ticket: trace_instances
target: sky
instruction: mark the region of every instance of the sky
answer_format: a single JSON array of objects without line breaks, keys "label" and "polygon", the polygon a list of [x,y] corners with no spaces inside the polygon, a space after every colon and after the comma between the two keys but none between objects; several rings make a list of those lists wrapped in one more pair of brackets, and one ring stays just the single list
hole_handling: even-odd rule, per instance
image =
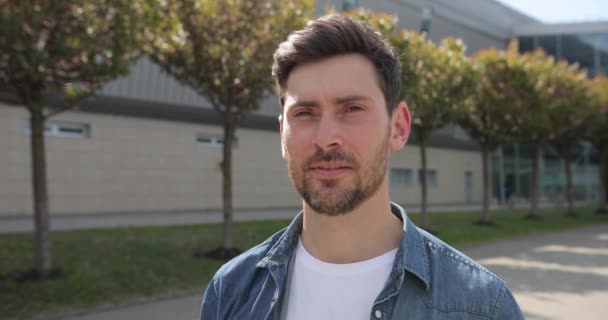
[{"label": "sky", "polygon": [[545,23],[558,23],[577,22],[600,21],[608,21],[608,0],[496,0],[511,7]]}]

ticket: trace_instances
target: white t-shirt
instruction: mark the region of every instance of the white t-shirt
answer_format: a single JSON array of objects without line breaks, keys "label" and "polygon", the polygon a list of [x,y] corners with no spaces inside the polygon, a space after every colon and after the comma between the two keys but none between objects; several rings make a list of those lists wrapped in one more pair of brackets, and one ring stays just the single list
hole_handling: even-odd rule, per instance
[{"label": "white t-shirt", "polygon": [[289,286],[288,299],[285,305],[287,309],[285,314],[287,320],[333,319],[368,320],[370,316],[375,299],[383,288],[389,276],[397,249],[392,250],[380,256],[364,261],[347,264],[336,264],[320,261],[308,253],[300,241],[299,241],[291,272],[291,282]]}]

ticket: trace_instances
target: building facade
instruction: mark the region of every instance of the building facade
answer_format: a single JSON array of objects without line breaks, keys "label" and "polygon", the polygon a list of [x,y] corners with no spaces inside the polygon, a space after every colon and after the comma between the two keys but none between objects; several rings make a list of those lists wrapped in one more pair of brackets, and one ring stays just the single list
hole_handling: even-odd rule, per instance
[{"label": "building facade", "polygon": [[[527,24],[518,26],[513,30],[519,41],[519,48],[522,53],[540,48],[557,59],[579,64],[592,77],[600,73],[608,74],[608,22],[589,22],[591,23],[547,24]],[[499,198],[501,181],[508,191],[520,198],[527,198],[530,193],[529,187],[531,176],[531,167],[532,159],[531,152],[527,146],[518,144],[511,144],[504,147],[497,157],[494,168],[494,194]],[[583,200],[592,201],[599,199],[599,163],[600,159],[599,152],[593,146],[586,142],[582,142],[571,150],[573,161],[572,165],[574,196],[575,200]],[[557,201],[564,201],[566,180],[564,162],[552,145],[545,145],[542,152],[540,174],[540,194],[544,199]]]}]

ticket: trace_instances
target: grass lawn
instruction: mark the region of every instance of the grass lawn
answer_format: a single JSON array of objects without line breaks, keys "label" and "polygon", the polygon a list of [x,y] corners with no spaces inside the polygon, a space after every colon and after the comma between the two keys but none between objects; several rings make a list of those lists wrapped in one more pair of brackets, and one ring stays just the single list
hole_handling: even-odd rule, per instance
[{"label": "grass lawn", "polygon": [[[17,284],[7,276],[15,270],[23,270],[32,266],[33,239],[31,234],[0,235],[0,318],[25,317],[45,312],[55,313],[75,308],[86,308],[102,304],[124,302],[136,297],[151,296],[199,288],[201,292],[222,262],[201,258],[191,258],[194,250],[209,250],[221,245],[221,224],[169,227],[144,227],[56,232],[52,233],[54,264],[62,268],[67,274],[65,278],[37,283]],[[524,211],[493,211],[496,227],[482,227],[471,224],[478,218],[478,212],[448,213],[432,213],[433,228],[441,239],[459,248],[474,244],[521,235],[561,230],[591,224],[608,223],[608,216],[593,215],[592,208],[580,208],[581,217],[567,219],[560,210],[541,210],[542,221],[523,220]],[[234,245],[244,250],[260,242],[290,222],[282,221],[237,222],[234,227]],[[410,215],[415,222],[419,221],[418,215]]]}]

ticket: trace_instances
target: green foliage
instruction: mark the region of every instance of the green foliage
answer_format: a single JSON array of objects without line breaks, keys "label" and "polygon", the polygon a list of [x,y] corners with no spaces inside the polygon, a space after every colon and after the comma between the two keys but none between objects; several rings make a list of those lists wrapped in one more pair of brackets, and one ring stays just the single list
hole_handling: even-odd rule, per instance
[{"label": "green foliage", "polygon": [[159,11],[164,16],[165,22],[161,33],[150,35],[150,45],[145,48],[152,58],[166,71],[210,100],[215,109],[223,113],[235,113],[242,116],[259,107],[260,100],[274,87],[270,72],[273,52],[292,30],[303,27],[312,14],[314,3],[309,0],[288,1],[244,0],[217,1],[213,0],[180,0],[161,2]]},{"label": "green foliage", "polygon": [[402,94],[412,114],[412,127],[420,141],[425,141],[432,132],[452,122],[471,104],[475,86],[475,80],[474,71],[469,58],[465,55],[466,47],[462,40],[454,38],[446,38],[437,46],[423,34],[412,31],[404,30],[391,41],[401,55],[402,77]]},{"label": "green foliage", "polygon": [[[50,313],[79,308],[88,308],[109,303],[127,303],[138,297],[193,290],[200,293],[223,262],[204,258],[196,259],[191,257],[193,251],[214,249],[220,243],[222,227],[219,223],[206,225],[123,228],[54,232],[52,236],[55,240],[54,253],[57,258],[63,261],[68,277],[56,280],[37,283],[17,284],[2,276],[31,264],[32,238],[26,234],[14,234],[0,235],[0,283],[0,314],[4,317],[24,318],[42,312]],[[577,219],[565,218],[559,210],[548,210],[545,215],[547,219],[533,223],[521,219],[522,211],[500,211],[495,214],[496,228],[474,226],[471,222],[478,216],[479,212],[460,212],[434,213],[437,218],[435,225],[441,239],[460,248],[464,246],[523,235],[568,229],[578,226],[606,223],[606,218],[592,213],[587,207]],[[287,225],[289,221],[274,221],[235,222],[235,245],[248,250]],[[419,214],[408,214],[415,223],[421,220]]]},{"label": "green foliage", "polygon": [[[20,319],[43,312],[53,313],[75,308],[88,308],[109,303],[124,303],[141,296],[155,296],[193,290],[202,294],[211,277],[224,262],[205,258],[193,258],[191,253],[197,250],[207,251],[216,247],[221,241],[221,225],[209,225],[192,226],[119,228],[101,230],[84,230],[52,233],[54,241],[53,252],[56,259],[61,261],[67,277],[55,280],[40,282],[16,283],[8,278],[12,271],[23,269],[32,263],[31,252],[33,245],[32,237],[27,234],[0,235],[0,314],[2,319],[15,317]],[[287,225],[288,221],[239,222],[235,226],[235,244],[242,248],[252,247]]]},{"label": "green foliage", "polygon": [[511,46],[508,51],[503,51],[493,48],[480,51],[474,57],[475,69],[477,77],[477,83],[474,101],[458,119],[459,124],[480,144],[487,147],[489,151],[495,150],[498,146],[513,140],[518,133],[519,123],[523,120],[515,115],[526,109],[535,98],[532,84],[524,67],[524,63],[515,48]]},{"label": "green foliage", "polygon": [[[347,14],[346,15],[365,23],[374,29],[382,33],[386,37],[390,39],[396,35],[398,24],[398,19],[396,16],[386,13],[380,12],[376,12],[360,7],[344,13]],[[333,10],[329,10],[329,14],[335,11]]]},{"label": "green foliage", "polygon": [[[547,54],[541,49],[521,54],[519,58],[522,62],[532,88],[528,89],[531,94],[529,102],[523,109],[516,113],[518,120],[518,140],[524,143],[539,145],[557,137],[568,130],[560,121],[568,121],[568,118],[573,119],[573,123],[577,125],[583,120],[574,119],[583,108],[579,108],[578,104],[584,100],[586,95],[584,85],[586,78],[585,74],[579,70],[577,65],[571,65],[564,61],[556,61],[554,57]],[[561,112],[569,114],[569,117],[562,117]],[[585,111],[581,111],[579,115],[584,115]]]},{"label": "green foliage", "polygon": [[590,82],[591,99],[595,116],[593,116],[589,122],[589,127],[591,130],[587,131],[585,138],[588,139],[597,146],[608,146],[608,76],[601,74],[595,77]]},{"label": "green foliage", "polygon": [[531,76],[535,84],[535,88],[538,92],[543,109],[538,111],[544,114],[542,120],[547,122],[542,126],[537,126],[540,131],[539,135],[547,135],[548,140],[554,140],[559,144],[570,145],[581,139],[581,130],[586,130],[589,118],[593,115],[586,71],[580,69],[577,64],[569,64],[566,60],[558,61],[540,49],[522,56],[531,64]]},{"label": "green foliage", "polygon": [[4,78],[7,86],[18,95],[26,105],[32,100],[39,100],[42,93],[50,91],[65,91],[70,99],[84,96],[107,81],[117,76],[126,74],[130,65],[138,56],[143,40],[141,31],[147,28],[149,3],[145,1],[121,0],[98,0],[56,1],[30,0],[0,0],[0,78]]}]

